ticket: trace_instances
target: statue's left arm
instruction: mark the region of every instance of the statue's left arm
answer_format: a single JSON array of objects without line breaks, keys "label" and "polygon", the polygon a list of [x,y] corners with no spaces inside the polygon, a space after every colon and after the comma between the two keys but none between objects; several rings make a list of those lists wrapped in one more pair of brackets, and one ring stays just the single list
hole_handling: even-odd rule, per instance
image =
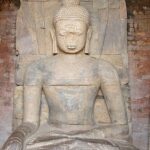
[{"label": "statue's left arm", "polygon": [[100,130],[104,133],[105,137],[111,138],[116,137],[120,139],[128,139],[129,137],[129,129],[127,119],[125,104],[122,93],[119,77],[117,72],[114,66],[113,67],[110,63],[103,61],[101,61],[99,67],[99,71],[101,82],[101,88],[107,107],[111,122],[112,123],[109,123]]},{"label": "statue's left arm", "polygon": [[105,99],[108,110],[112,124],[116,124],[120,125],[127,124],[127,118],[125,108],[125,104],[122,93],[121,88],[120,82],[117,71],[116,72],[115,66],[114,68],[111,64],[102,61],[101,63],[100,61],[99,73],[100,71],[101,85],[101,89]]}]

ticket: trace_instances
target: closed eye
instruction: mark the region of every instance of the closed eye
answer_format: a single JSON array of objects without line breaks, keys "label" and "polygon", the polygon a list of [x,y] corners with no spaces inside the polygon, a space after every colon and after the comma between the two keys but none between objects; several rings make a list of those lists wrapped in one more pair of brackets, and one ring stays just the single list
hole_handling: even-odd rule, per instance
[{"label": "closed eye", "polygon": [[78,35],[82,35],[84,33],[82,32],[77,32]]},{"label": "closed eye", "polygon": [[76,34],[81,35],[83,34],[83,31],[78,30],[77,29]]},{"label": "closed eye", "polygon": [[59,35],[61,36],[65,36],[66,35],[66,31],[59,31]]}]

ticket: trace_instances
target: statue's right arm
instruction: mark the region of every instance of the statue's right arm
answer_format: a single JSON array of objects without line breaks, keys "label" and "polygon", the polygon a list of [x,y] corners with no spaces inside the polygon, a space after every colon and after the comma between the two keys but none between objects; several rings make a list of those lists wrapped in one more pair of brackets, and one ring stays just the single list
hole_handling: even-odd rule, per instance
[{"label": "statue's right arm", "polygon": [[40,71],[35,68],[37,66],[32,66],[27,69],[24,81],[24,94],[23,92],[24,98],[23,96],[24,103],[23,122],[11,135],[6,142],[3,147],[2,150],[23,150],[24,148],[24,143],[27,137],[28,137],[34,133],[38,128],[39,127],[39,123],[40,117],[39,119],[40,113],[40,104],[42,87],[41,76]]},{"label": "statue's right arm", "polygon": [[23,150],[24,148],[24,142],[26,138],[27,137],[31,135],[36,130],[36,126],[34,124],[27,122],[29,123],[25,122],[27,123],[24,123],[17,128],[11,135],[7,140],[4,145],[3,144],[2,150]]}]

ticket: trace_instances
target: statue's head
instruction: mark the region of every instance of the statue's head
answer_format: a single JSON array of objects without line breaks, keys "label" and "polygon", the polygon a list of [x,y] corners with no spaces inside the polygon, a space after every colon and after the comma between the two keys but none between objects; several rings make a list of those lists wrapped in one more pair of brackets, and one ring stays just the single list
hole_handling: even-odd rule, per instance
[{"label": "statue's head", "polygon": [[[56,14],[54,18],[54,22],[55,34],[53,33],[52,37],[53,41],[53,51],[56,55],[57,51],[57,47],[62,51],[66,53],[73,54],[81,52],[83,50],[86,52],[84,53],[88,53],[89,43],[89,42],[91,35],[91,31],[89,28],[89,14],[87,10],[83,7],[79,5],[80,1],[78,0],[64,0],[63,3],[63,5]],[[53,36],[55,36],[56,34],[56,37]]]}]

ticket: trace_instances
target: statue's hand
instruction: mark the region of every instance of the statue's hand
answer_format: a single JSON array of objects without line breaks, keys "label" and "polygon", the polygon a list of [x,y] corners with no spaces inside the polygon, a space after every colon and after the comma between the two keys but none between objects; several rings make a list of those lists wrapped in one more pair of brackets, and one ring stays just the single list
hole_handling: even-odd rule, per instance
[{"label": "statue's hand", "polygon": [[3,150],[23,150],[23,141],[22,141],[19,139],[13,138],[15,139],[11,138],[13,139],[8,139],[6,143],[4,145],[2,149]]},{"label": "statue's hand", "polygon": [[6,142],[2,148],[2,150],[23,150],[24,144],[25,141],[28,136],[32,135],[33,131],[34,133],[36,129],[36,126],[30,123],[24,123],[16,129],[11,135]]}]

